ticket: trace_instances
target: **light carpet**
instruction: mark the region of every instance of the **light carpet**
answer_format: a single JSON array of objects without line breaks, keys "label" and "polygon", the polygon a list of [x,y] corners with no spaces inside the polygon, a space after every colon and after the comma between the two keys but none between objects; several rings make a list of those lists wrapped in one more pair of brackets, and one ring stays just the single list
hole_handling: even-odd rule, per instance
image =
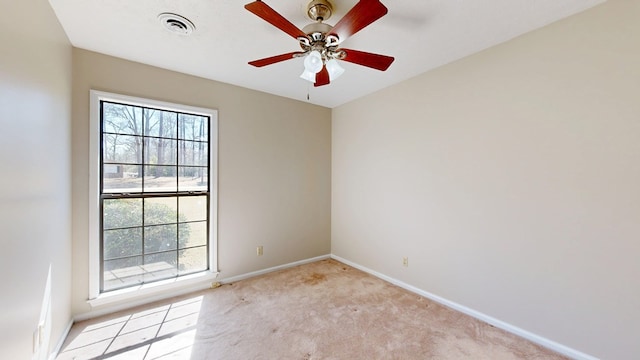
[{"label": "light carpet", "polygon": [[66,340],[58,359],[226,359],[475,359],[562,359],[566,358],[521,338],[398,287],[334,260],[323,260],[202,291],[75,324]]}]

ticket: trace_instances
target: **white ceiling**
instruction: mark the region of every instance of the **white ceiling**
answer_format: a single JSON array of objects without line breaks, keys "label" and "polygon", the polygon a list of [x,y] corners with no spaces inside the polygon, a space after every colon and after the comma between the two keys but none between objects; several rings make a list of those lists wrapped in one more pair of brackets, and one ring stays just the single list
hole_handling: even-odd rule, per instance
[{"label": "white ceiling", "polygon": [[[314,88],[311,83],[299,78],[304,60],[299,58],[260,68],[248,65],[247,61],[300,50],[296,40],[243,8],[251,0],[49,0],[72,44],[76,47],[282,96],[305,101],[309,92],[311,103],[329,107],[334,107],[500,43],[591,7],[605,0],[383,0],[389,13],[342,43],[347,48],[393,56],[396,60],[387,71],[383,72],[344,62],[345,74],[327,86]],[[300,29],[310,22],[305,13],[308,0],[263,0]],[[191,20],[197,29],[188,37],[172,33],[162,26],[157,17],[162,12],[177,13]],[[327,22],[333,26],[358,0],[334,0],[335,14]]]}]

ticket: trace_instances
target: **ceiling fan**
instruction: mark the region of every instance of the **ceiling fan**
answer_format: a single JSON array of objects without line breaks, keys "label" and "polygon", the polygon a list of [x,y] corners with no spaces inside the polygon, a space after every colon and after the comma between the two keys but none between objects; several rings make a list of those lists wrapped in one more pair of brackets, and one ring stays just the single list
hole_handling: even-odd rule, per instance
[{"label": "ceiling fan", "polygon": [[337,60],[345,61],[375,69],[385,72],[394,60],[393,57],[338,47],[343,41],[380,18],[387,13],[387,8],[378,0],[361,0],[340,20],[333,26],[322,22],[329,19],[333,11],[332,3],[328,0],[312,0],[307,7],[307,15],[315,22],[306,26],[301,30],[262,1],[258,0],[244,6],[247,10],[254,14],[298,40],[300,46],[302,50],[278,55],[249,62],[253,66],[260,67],[303,56],[305,69],[300,77],[313,83],[315,87],[327,85],[343,73],[344,69],[339,65]]}]

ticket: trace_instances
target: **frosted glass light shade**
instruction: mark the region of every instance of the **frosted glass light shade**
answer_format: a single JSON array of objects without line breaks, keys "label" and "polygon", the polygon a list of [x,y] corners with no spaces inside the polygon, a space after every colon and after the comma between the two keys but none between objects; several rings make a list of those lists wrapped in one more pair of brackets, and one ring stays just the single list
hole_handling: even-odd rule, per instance
[{"label": "frosted glass light shade", "polygon": [[305,57],[304,62],[305,70],[314,73],[314,74],[319,72],[322,70],[323,64],[322,58],[320,53],[316,50],[315,50],[313,51],[312,51]]},{"label": "frosted glass light shade", "polygon": [[310,71],[308,71],[305,69],[303,73],[300,76],[300,78],[304,79],[313,83],[315,83],[316,75],[316,74]]},{"label": "frosted glass light shade", "polygon": [[331,59],[326,63],[326,67],[329,74],[330,81],[334,81],[336,79],[341,75],[344,73],[345,69],[341,67],[336,59]]}]

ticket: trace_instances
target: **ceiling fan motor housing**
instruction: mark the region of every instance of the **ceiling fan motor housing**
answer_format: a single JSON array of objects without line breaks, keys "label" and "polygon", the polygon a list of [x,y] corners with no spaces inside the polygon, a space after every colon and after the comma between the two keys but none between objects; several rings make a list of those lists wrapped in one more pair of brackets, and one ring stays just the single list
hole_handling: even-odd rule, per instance
[{"label": "ceiling fan motor housing", "polygon": [[301,30],[308,35],[307,36],[298,38],[301,47],[304,52],[298,56],[303,57],[312,51],[315,50],[321,54],[323,61],[327,61],[331,59],[343,59],[345,55],[344,52],[337,49],[338,43],[337,37],[333,36],[326,36],[331,31],[333,27],[325,23],[317,22],[306,26]]},{"label": "ceiling fan motor housing", "polygon": [[305,26],[302,30],[303,32],[307,34],[316,41],[321,40],[319,37],[318,33],[322,34],[326,34],[330,32],[332,30],[332,26],[329,25],[325,23],[317,22],[316,23],[312,23]]}]

